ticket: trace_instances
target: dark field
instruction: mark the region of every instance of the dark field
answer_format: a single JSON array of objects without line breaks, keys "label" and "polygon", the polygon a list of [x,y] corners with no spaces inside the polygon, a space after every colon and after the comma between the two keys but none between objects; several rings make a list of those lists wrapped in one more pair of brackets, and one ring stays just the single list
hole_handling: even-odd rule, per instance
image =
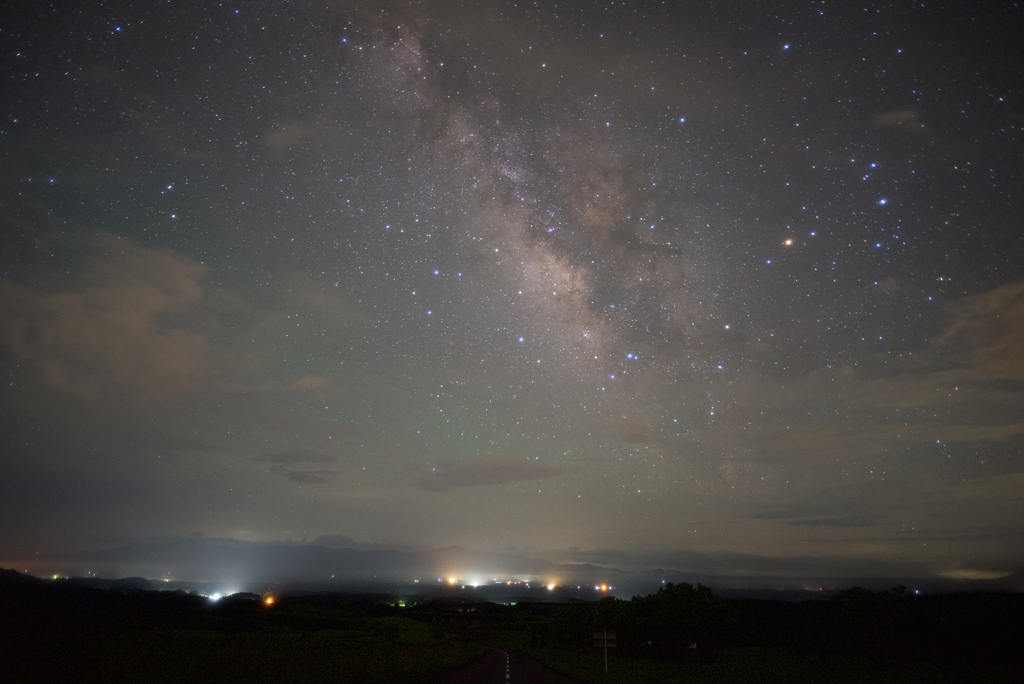
[{"label": "dark field", "polygon": [[[702,586],[669,585],[656,594],[627,601],[610,599],[595,602],[504,605],[441,598],[425,599],[402,606],[384,596],[328,594],[280,595],[270,605],[256,594],[236,594],[215,602],[193,593],[123,588],[100,589],[67,580],[45,581],[4,570],[0,590],[0,682],[214,682],[426,682],[484,656],[488,645],[529,655],[552,668],[585,682],[1024,682],[1024,656],[1019,647],[1024,605],[1020,594],[973,594],[915,597],[898,590],[876,593],[854,588],[826,600],[800,602],[723,600]],[[613,629],[618,637],[605,676],[603,652],[592,645],[595,629]]]}]

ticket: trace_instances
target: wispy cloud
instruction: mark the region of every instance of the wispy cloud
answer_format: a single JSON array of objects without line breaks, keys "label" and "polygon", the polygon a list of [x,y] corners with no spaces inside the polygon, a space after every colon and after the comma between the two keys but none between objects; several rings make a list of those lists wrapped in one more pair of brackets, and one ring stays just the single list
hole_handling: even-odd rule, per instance
[{"label": "wispy cloud", "polygon": [[464,462],[443,462],[419,480],[424,489],[435,491],[445,491],[451,488],[510,484],[518,482],[543,479],[567,473],[567,469],[546,465],[534,460],[502,456],[492,456]]},{"label": "wispy cloud", "polygon": [[287,389],[309,393],[320,400],[324,400],[337,393],[337,388],[326,378],[320,375],[306,374],[296,380],[287,386]]},{"label": "wispy cloud", "polygon": [[151,248],[107,234],[95,234],[75,244],[81,262],[72,284],[60,289],[19,284],[6,279],[0,280],[0,316],[4,321],[0,336],[19,359],[37,367],[48,384],[88,399],[129,391],[149,397],[165,397],[198,392],[231,392],[241,386],[234,362],[213,340],[215,296],[205,284],[206,266],[171,250]]},{"label": "wispy cloud", "polygon": [[882,128],[901,127],[911,128],[924,131],[927,131],[927,126],[921,119],[920,113],[917,109],[907,108],[909,109],[893,110],[884,112],[876,116],[873,121],[875,125]]},{"label": "wispy cloud", "polygon": [[315,452],[305,451],[281,451],[279,452],[266,452],[261,455],[260,459],[283,465],[310,463],[316,463],[321,464],[334,462],[336,459],[332,456]]},{"label": "wispy cloud", "polygon": [[950,307],[953,321],[939,339],[938,348],[962,353],[965,357],[965,369],[952,374],[967,380],[1024,381],[1024,281],[1018,281],[975,296],[964,298]]},{"label": "wispy cloud", "polygon": [[293,482],[309,484],[318,484],[332,481],[337,476],[337,472],[328,470],[314,470],[292,469],[278,465],[270,468],[269,472],[276,474],[283,475]]},{"label": "wispy cloud", "polygon": [[268,452],[261,455],[256,460],[266,461],[272,464],[268,469],[270,473],[283,476],[294,482],[306,484],[318,484],[332,481],[338,475],[337,471],[324,468],[315,468],[310,466],[333,463],[336,459],[332,456],[315,452],[303,451],[282,451],[280,452]]}]

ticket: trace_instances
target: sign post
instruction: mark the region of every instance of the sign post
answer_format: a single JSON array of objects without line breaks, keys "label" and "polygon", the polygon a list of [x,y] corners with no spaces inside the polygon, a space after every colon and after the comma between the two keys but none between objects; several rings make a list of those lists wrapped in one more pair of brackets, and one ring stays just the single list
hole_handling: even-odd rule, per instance
[{"label": "sign post", "polygon": [[594,632],[594,645],[599,648],[603,648],[604,654],[605,673],[608,674],[608,648],[616,648],[616,633],[605,628]]}]

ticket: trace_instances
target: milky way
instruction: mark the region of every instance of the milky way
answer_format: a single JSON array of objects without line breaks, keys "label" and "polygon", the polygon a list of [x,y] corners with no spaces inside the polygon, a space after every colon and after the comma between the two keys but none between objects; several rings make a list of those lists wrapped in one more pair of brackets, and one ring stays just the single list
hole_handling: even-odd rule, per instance
[{"label": "milky way", "polygon": [[388,548],[461,547],[579,561],[729,574],[1004,577],[1023,570],[1024,322],[1022,7],[1009,2],[967,12],[923,5],[749,7],[747,3],[339,2],[107,4],[98,8],[23,6],[0,10],[4,46],[0,198],[0,331],[3,564],[20,568],[34,559],[192,534],[254,542],[307,542],[336,537]]}]

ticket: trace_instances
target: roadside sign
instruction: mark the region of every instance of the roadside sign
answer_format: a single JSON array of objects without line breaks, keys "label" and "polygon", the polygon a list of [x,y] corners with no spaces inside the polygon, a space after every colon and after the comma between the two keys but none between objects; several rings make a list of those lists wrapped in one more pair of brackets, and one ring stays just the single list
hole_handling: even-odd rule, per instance
[{"label": "roadside sign", "polygon": [[595,647],[602,648],[604,655],[605,673],[608,674],[608,648],[616,648],[616,632],[605,629],[594,632],[594,643]]}]

